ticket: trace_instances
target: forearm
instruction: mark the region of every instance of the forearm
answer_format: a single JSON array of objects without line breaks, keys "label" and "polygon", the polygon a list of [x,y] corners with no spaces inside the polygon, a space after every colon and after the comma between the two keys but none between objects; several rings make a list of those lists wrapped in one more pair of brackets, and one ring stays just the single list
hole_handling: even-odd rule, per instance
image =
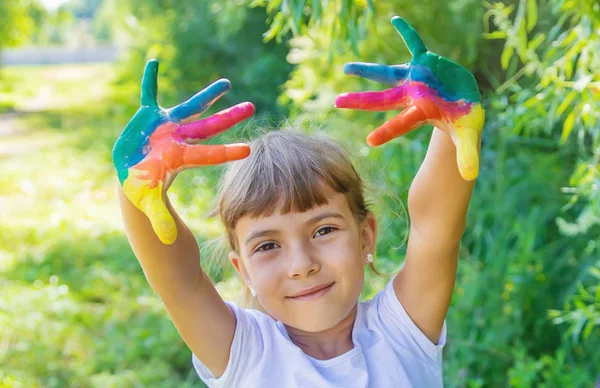
[{"label": "forearm", "polygon": [[162,297],[166,297],[181,290],[197,287],[204,277],[200,262],[200,255],[198,245],[193,234],[177,214],[167,199],[167,207],[175,220],[178,233],[177,239],[172,245],[166,245],[161,242],[153,229],[147,216],[133,205],[125,196],[121,187],[119,186],[119,199],[127,237],[150,285]]},{"label": "forearm", "polygon": [[426,156],[411,185],[408,200],[408,208],[412,226],[421,233],[449,239],[459,239],[464,232],[467,212],[475,181],[465,181],[461,176],[458,170],[456,158],[456,148],[449,135],[438,129],[434,128]]}]

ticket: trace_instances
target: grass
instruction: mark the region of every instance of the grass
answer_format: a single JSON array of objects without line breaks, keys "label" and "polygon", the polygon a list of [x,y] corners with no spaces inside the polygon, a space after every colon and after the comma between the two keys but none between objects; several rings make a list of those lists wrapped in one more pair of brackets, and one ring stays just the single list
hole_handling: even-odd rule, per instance
[{"label": "grass", "polygon": [[[116,181],[110,157],[112,144],[127,120],[127,116],[108,102],[115,69],[107,64],[5,68],[0,79],[0,105],[11,106],[17,113],[4,117],[0,151],[0,204],[3,222],[0,226],[0,365],[0,386],[7,387],[116,387],[159,386],[164,387],[201,386],[191,367],[191,354],[179,337],[160,302],[149,287],[124,235],[116,193]],[[203,221],[201,201],[195,206],[184,206],[175,198],[184,217],[194,220],[191,225],[201,240],[213,237],[220,232],[214,221]],[[200,187],[198,191],[207,195],[207,190]]]}]

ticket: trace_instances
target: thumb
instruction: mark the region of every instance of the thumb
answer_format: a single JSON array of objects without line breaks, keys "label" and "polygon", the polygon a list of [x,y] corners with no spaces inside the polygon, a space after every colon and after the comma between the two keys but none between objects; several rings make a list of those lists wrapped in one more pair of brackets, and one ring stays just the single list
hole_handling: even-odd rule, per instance
[{"label": "thumb", "polygon": [[485,119],[485,114],[480,104],[474,104],[470,112],[466,115],[458,120],[456,128],[457,142],[457,159],[459,171],[465,180],[473,180],[478,176],[479,168],[479,147],[482,130]]},{"label": "thumb", "polygon": [[154,231],[161,242],[167,245],[174,243],[178,235],[175,221],[168,209],[165,202],[163,192],[163,182],[159,182],[153,187],[137,180],[131,179],[127,179],[122,187],[125,194],[135,206],[139,209],[148,217]]},{"label": "thumb", "polygon": [[459,172],[464,179],[470,181],[477,178],[479,170],[479,132],[470,128],[462,128],[457,131],[458,142],[457,147],[457,160]]},{"label": "thumb", "polygon": [[150,193],[140,201],[140,208],[148,217],[154,230],[161,242],[167,245],[173,244],[177,238],[177,230],[175,222],[162,197],[162,184],[160,184],[155,188]]}]

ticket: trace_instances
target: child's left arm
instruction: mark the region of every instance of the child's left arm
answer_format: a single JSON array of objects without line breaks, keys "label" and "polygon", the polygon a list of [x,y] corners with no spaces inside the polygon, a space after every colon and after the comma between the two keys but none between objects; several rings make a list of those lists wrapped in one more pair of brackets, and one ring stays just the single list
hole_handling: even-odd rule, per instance
[{"label": "child's left arm", "polygon": [[459,243],[465,228],[467,211],[475,181],[467,181],[462,178],[456,165],[456,149],[450,137],[441,130],[434,128],[426,156],[411,185],[408,198],[408,207],[411,223],[405,264],[394,281],[394,288],[398,298],[414,322],[432,342],[436,343],[440,335],[443,323],[447,313],[454,287],[457,268]]},{"label": "child's left arm", "polygon": [[399,114],[368,135],[367,144],[377,146],[425,124],[431,124],[435,126],[425,159],[410,188],[408,202],[411,225],[405,264],[393,283],[396,295],[413,321],[432,342],[437,343],[449,307],[456,276],[459,242],[465,228],[467,209],[479,168],[479,151],[484,115],[476,82],[472,74],[465,68],[428,50],[415,30],[402,18],[394,17],[391,22],[404,39],[413,57],[409,63],[391,66],[363,63],[350,63],[343,68],[346,73],[393,85],[391,89],[379,92],[345,93],[336,98],[336,107],[377,111],[395,109],[404,109]]}]

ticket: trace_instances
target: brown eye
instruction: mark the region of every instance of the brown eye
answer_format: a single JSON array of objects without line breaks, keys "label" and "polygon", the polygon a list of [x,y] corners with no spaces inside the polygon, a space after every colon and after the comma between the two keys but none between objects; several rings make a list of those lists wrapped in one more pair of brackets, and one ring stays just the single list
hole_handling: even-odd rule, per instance
[{"label": "brown eye", "polygon": [[258,247],[257,252],[260,251],[266,251],[270,250],[275,249],[275,243],[267,243]]},{"label": "brown eye", "polygon": [[332,232],[337,229],[330,227],[322,227],[324,228],[319,229],[315,235],[316,236],[322,236],[328,234]]}]

